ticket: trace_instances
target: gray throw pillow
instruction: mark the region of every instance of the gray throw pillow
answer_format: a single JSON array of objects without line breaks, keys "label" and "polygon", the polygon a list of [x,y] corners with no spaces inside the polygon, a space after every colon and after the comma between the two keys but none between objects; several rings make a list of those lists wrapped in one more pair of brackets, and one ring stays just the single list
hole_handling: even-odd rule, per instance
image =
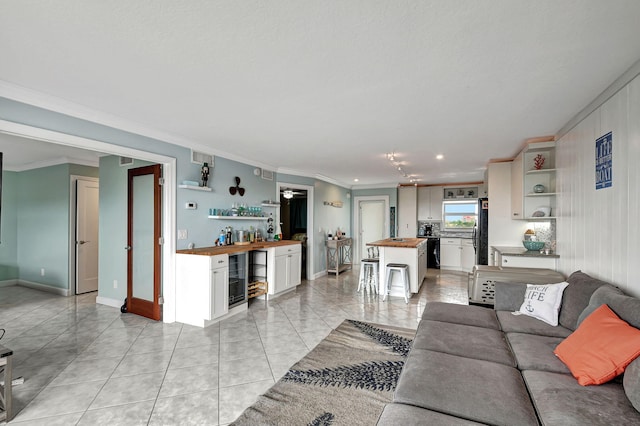
[{"label": "gray throw pillow", "polygon": [[633,304],[634,299],[640,306],[640,299],[636,299],[626,295],[618,288],[611,285],[606,285],[597,289],[592,295],[588,305],[582,312],[578,318],[577,326],[579,326],[585,318],[589,316],[594,311],[603,304],[607,304],[617,315],[634,327],[638,328],[638,322],[631,321],[628,317],[627,309],[623,305]]},{"label": "gray throw pillow", "polygon": [[640,358],[637,358],[628,365],[624,372],[623,385],[625,394],[636,410],[640,411]]}]

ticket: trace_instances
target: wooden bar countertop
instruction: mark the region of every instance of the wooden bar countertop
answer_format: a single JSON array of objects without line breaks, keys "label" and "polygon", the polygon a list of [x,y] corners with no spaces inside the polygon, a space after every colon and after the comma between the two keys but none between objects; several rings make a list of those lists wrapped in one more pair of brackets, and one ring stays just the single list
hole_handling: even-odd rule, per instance
[{"label": "wooden bar countertop", "polygon": [[389,247],[408,248],[417,248],[420,244],[424,243],[428,240],[424,238],[390,238],[367,243],[367,246]]},{"label": "wooden bar countertop", "polygon": [[187,254],[207,256],[213,256],[223,254],[229,254],[245,252],[256,250],[288,245],[301,244],[301,241],[293,240],[283,240],[281,241],[270,241],[258,242],[242,245],[236,245],[216,246],[188,249],[177,250],[176,253],[181,254]]}]

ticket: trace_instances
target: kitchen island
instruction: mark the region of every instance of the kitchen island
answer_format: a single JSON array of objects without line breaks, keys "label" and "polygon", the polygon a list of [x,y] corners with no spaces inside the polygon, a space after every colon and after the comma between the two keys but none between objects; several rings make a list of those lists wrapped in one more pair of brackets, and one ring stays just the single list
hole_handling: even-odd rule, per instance
[{"label": "kitchen island", "polygon": [[[411,293],[418,293],[423,281],[426,276],[427,266],[426,254],[427,238],[390,238],[367,243],[368,246],[378,247],[379,251],[379,258],[380,262],[379,267],[380,288],[379,293],[383,294],[386,282],[386,265],[389,263],[398,263],[408,265],[409,284]],[[400,280],[399,274],[393,274],[393,279],[391,285],[390,296],[404,297],[404,288],[403,284]]]}]

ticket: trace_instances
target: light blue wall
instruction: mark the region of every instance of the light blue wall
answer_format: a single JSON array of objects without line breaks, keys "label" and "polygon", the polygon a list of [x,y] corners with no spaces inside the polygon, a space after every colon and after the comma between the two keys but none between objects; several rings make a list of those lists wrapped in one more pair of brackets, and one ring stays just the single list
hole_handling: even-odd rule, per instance
[{"label": "light blue wall", "polygon": [[[98,171],[94,168],[76,165],[63,164],[54,166],[19,172],[17,182],[17,263],[19,267],[19,279],[63,289],[69,288],[69,261],[70,175],[96,176]],[[44,277],[40,272],[44,268]]]},{"label": "light blue wall", "polygon": [[2,195],[1,223],[0,240],[0,281],[18,279],[17,248],[17,210],[17,185],[18,173],[3,170]]}]

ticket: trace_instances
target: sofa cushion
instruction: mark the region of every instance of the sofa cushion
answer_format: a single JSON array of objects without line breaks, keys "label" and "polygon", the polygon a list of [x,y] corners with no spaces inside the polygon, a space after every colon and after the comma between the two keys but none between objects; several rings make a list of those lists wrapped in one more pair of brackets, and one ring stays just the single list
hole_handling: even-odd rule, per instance
[{"label": "sofa cushion", "polygon": [[569,368],[582,386],[605,383],[622,373],[628,364],[640,355],[640,331],[619,318],[607,305],[602,305],[584,320],[575,332],[559,344],[554,352]]},{"label": "sofa cushion", "polygon": [[624,374],[623,383],[624,390],[627,397],[635,408],[640,411],[640,358],[636,358],[626,369]]},{"label": "sofa cushion", "polygon": [[565,289],[562,302],[562,306],[559,318],[559,324],[572,330],[576,329],[578,325],[578,317],[587,306],[593,293],[601,286],[610,284],[603,281],[596,279],[581,271],[576,271],[569,276],[566,280],[570,285]]},{"label": "sofa cushion", "polygon": [[495,290],[495,294],[494,309],[497,311],[517,311],[522,304],[527,287],[527,283],[503,282],[494,282]]},{"label": "sofa cushion", "polygon": [[551,284],[527,284],[527,289],[524,295],[523,301],[518,312],[525,315],[533,317],[553,326],[557,326],[560,307],[564,290],[569,283],[566,282]]},{"label": "sofa cushion", "polygon": [[394,402],[408,404],[483,423],[498,425],[538,425],[536,415],[519,370],[502,364],[420,349],[412,348],[406,362],[396,388]]},{"label": "sofa cushion", "polygon": [[425,349],[472,358],[496,362],[515,367],[515,361],[503,333],[498,330],[459,324],[427,320],[422,320],[419,325],[411,348]]},{"label": "sofa cushion", "polygon": [[424,425],[437,426],[472,426],[481,424],[418,407],[410,405],[395,403],[386,405],[377,423],[380,426],[395,426],[399,425],[414,426]]},{"label": "sofa cushion", "polygon": [[640,328],[640,299],[626,295],[619,289],[613,286],[609,285],[600,288],[594,292],[587,307],[580,315],[578,323],[579,324],[594,311],[602,305],[605,304],[623,320],[636,328]]},{"label": "sofa cushion", "polygon": [[566,328],[559,325],[554,327],[532,317],[520,315],[514,315],[510,312],[506,311],[497,311],[496,313],[501,327],[504,332],[509,333],[513,332],[518,333],[524,333],[541,335],[555,337],[566,337],[570,335],[572,330]]},{"label": "sofa cushion", "polygon": [[506,337],[512,349],[517,362],[517,367],[521,370],[538,370],[554,372],[566,374],[570,374],[570,371],[566,365],[555,356],[554,350],[559,343],[564,339],[560,337],[539,336],[531,334],[519,333],[507,333]]},{"label": "sofa cushion", "polygon": [[621,385],[616,383],[609,383],[599,386],[584,387],[579,385],[574,378],[569,375],[542,371],[526,371],[522,372],[534,404],[543,425],[621,425],[640,424],[640,413],[636,411],[627,398]]},{"label": "sofa cushion", "polygon": [[490,308],[439,302],[428,302],[422,315],[422,319],[432,320],[477,326],[499,330],[500,328],[495,312]]}]

